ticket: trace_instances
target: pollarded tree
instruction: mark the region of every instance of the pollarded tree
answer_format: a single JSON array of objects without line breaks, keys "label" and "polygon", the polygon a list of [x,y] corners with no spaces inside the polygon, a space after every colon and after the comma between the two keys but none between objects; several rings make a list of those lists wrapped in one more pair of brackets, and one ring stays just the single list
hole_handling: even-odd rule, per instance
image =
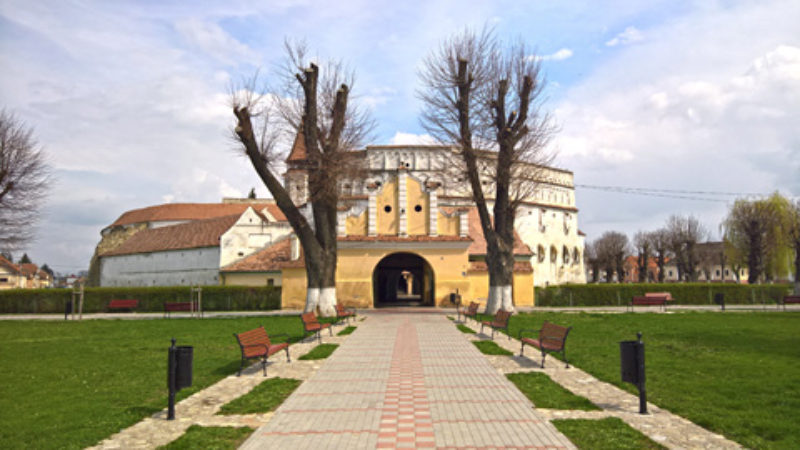
[{"label": "pollarded tree", "polygon": [[491,31],[485,29],[479,33],[468,30],[447,40],[425,60],[421,74],[422,88],[419,95],[424,104],[422,116],[423,127],[440,142],[455,146],[461,164],[453,166],[466,173],[487,245],[487,264],[489,272],[489,295],[486,314],[493,314],[499,309],[513,311],[514,221],[519,204],[533,194],[542,177],[543,168],[550,160],[544,148],[554,131],[550,116],[541,110],[544,82],[538,60],[522,42],[504,46]]},{"label": "pollarded tree", "polygon": [[794,203],[790,203],[787,213],[784,226],[786,237],[786,242],[789,248],[793,251],[794,255],[793,263],[794,267],[794,293],[800,295],[800,199],[796,199]]},{"label": "pollarded tree", "polygon": [[638,282],[644,283],[649,281],[648,272],[652,248],[652,240],[651,233],[639,231],[634,235],[634,243],[637,253]]},{"label": "pollarded tree", "polygon": [[651,240],[651,247],[656,258],[656,262],[658,269],[658,282],[663,283],[665,279],[665,267],[668,255],[669,240],[668,231],[664,227],[648,234]]},{"label": "pollarded tree", "polygon": [[[328,63],[322,68],[313,62],[306,61],[306,48],[304,44],[293,45],[286,42],[287,63],[284,67],[282,88],[275,91],[264,90],[256,92],[256,79],[232,93],[233,111],[236,118],[235,137],[290,224],[302,247],[307,279],[306,312],[318,310],[323,317],[335,315],[336,294],[335,281],[337,262],[337,209],[340,195],[339,184],[348,171],[358,162],[351,152],[360,147],[372,128],[372,119],[349,101],[353,77],[347,74],[340,63]],[[280,143],[288,140],[279,136],[282,131],[302,139],[306,152],[305,168],[308,174],[308,202],[304,213],[292,200],[288,191],[276,175],[276,166],[286,158]]]},{"label": "pollarded tree", "polygon": [[780,209],[781,203],[777,198],[750,201],[743,199],[735,201],[727,217],[723,223],[724,235],[729,246],[733,248],[733,254],[738,254],[745,258],[748,269],[748,282],[752,284],[757,283],[765,275],[769,262],[778,253],[782,238],[781,233],[782,213]]},{"label": "pollarded tree", "polygon": [[33,137],[33,131],[8,112],[3,109],[0,113],[0,250],[7,251],[16,250],[22,247],[33,239],[34,225],[38,218],[40,208],[52,181],[45,156]]},{"label": "pollarded tree", "polygon": [[629,244],[627,236],[619,232],[613,231],[607,231],[599,238],[594,243],[598,257],[606,272],[606,282],[612,282],[614,271],[617,275],[617,282],[623,282],[625,274],[624,267],[624,262],[629,250]]},{"label": "pollarded tree", "polygon": [[697,281],[699,272],[698,267],[699,260],[697,253],[697,244],[707,238],[708,232],[706,228],[700,223],[698,219],[692,216],[687,216],[673,215],[668,219],[666,228],[668,234],[669,248],[675,259],[678,271],[680,281]]}]

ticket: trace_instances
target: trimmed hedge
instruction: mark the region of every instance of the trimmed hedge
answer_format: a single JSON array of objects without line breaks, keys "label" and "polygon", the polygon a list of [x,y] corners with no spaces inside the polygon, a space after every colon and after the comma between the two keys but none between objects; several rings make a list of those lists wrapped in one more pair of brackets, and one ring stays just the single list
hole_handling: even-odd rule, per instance
[{"label": "trimmed hedge", "polygon": [[760,305],[766,303],[774,304],[791,290],[792,286],[788,284],[756,285],[709,283],[638,283],[634,284],[572,284],[535,288],[535,305],[543,306],[626,306],[633,296],[641,296],[648,292],[670,292],[675,301],[670,304],[705,305],[714,304],[713,300],[715,293],[724,293],[725,304],[751,304]]},{"label": "trimmed hedge", "polygon": [[[109,301],[113,299],[139,299],[138,312],[163,312],[165,302],[190,301],[190,286],[175,286],[173,287],[113,287],[85,288],[83,312],[88,313],[104,312]],[[281,288],[272,286],[257,287],[237,286],[202,286],[202,307],[204,311],[224,311],[273,310],[281,308]],[[0,290],[0,314],[26,313],[64,313],[66,303],[71,300],[72,289],[22,289]]]}]

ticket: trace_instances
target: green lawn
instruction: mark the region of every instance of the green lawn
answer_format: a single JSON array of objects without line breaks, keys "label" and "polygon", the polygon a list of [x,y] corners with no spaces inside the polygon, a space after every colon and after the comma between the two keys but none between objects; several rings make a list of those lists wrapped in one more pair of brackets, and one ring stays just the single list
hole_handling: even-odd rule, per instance
[{"label": "green lawn", "polygon": [[462,333],[469,334],[476,334],[476,332],[471,328],[463,324],[458,324],[457,327]]},{"label": "green lawn", "polygon": [[263,324],[269,334],[288,333],[297,341],[304,334],[298,317],[255,317],[255,318],[144,320],[94,320],[78,322],[42,321],[0,321],[0,434],[2,448],[82,448],[92,445],[166,407],[167,403],[166,371],[167,351],[172,337],[177,338],[177,345],[194,345],[193,387],[178,392],[179,400],[237,371],[240,363],[240,350],[232,333],[245,331]]},{"label": "green lawn", "polygon": [[594,450],[661,450],[666,448],[653,441],[637,430],[631,427],[619,418],[608,418],[600,420],[580,419],[572,419],[552,420],[553,425],[570,439],[579,449]]},{"label": "green lawn", "polygon": [[355,331],[357,327],[353,326],[347,326],[347,327],[337,333],[337,336],[342,336],[351,334]]},{"label": "green lawn", "polygon": [[258,385],[246,394],[222,406],[218,414],[227,415],[266,413],[274,410],[303,382],[299,380],[276,377],[277,378],[270,378]]},{"label": "green lawn", "polygon": [[483,353],[489,355],[502,355],[509,356],[513,355],[513,353],[501,347],[493,341],[473,341],[473,344]]},{"label": "green lawn", "polygon": [[632,314],[544,313],[513,315],[510,324],[511,335],[516,336],[520,328],[539,328],[544,320],[561,325],[574,327],[567,339],[566,348],[570,362],[600,379],[622,387],[633,393],[638,392],[632,385],[620,382],[619,341],[635,339],[637,331],[642,331],[646,349],[647,400],[750,448],[800,448],[800,321],[800,314],[776,312],[737,313],[686,312],[670,314],[636,313]]},{"label": "green lawn", "polygon": [[557,383],[552,380],[547,374],[540,372],[527,372],[525,373],[516,373],[506,374],[507,378],[515,384],[519,390],[525,394],[534,404],[538,408],[569,410],[599,410],[601,409],[585,398],[574,394]]},{"label": "green lawn", "polygon": [[187,429],[186,433],[176,440],[165,446],[159,447],[159,450],[189,450],[193,449],[234,450],[240,446],[254,431],[251,427],[203,427],[196,425],[192,425]]},{"label": "green lawn", "polygon": [[324,343],[316,346],[310,351],[297,359],[301,360],[315,360],[324,359],[331,355],[338,347],[338,344]]}]

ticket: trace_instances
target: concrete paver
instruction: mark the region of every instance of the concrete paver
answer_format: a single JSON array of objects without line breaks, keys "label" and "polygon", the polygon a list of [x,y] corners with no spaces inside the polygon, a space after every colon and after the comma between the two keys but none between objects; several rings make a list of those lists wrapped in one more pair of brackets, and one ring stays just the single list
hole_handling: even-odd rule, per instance
[{"label": "concrete paver", "polygon": [[329,359],[321,368],[284,402],[268,423],[257,430],[241,447],[245,449],[268,448],[300,448],[334,443],[339,448],[445,448],[463,447],[574,448],[570,441],[555,429],[505,377],[440,314],[398,314],[372,314]]}]

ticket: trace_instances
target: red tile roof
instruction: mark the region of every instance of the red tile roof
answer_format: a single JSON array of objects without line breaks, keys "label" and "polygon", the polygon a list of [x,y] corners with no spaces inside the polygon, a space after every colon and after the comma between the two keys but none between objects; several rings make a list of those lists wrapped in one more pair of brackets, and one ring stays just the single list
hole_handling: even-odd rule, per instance
[{"label": "red tile roof", "polygon": [[301,161],[305,161],[307,158],[307,151],[304,136],[302,131],[298,131],[294,140],[291,151],[287,158],[286,162]]},{"label": "red tile roof", "polygon": [[341,236],[337,237],[337,241],[342,242],[457,242],[461,241],[466,242],[470,242],[472,239],[468,237],[452,236],[443,236],[413,235],[409,236],[389,235],[368,236],[364,235],[352,235],[348,236]]},{"label": "red tile roof", "polygon": [[290,262],[291,248],[291,239],[285,239],[231,264],[221,269],[221,272],[256,272],[277,271],[284,267],[285,263]]},{"label": "red tile roof", "polygon": [[25,276],[29,278],[32,278],[39,270],[38,266],[36,264],[30,263],[19,264],[20,270],[20,272]]},{"label": "red tile roof", "polygon": [[[533,268],[530,262],[526,261],[517,261],[514,263],[513,272],[516,273],[533,273]],[[479,271],[483,272],[488,271],[488,266],[486,262],[482,261],[470,261],[469,271]]]},{"label": "red tile roof", "polygon": [[221,235],[233,226],[241,214],[235,214],[211,219],[199,220],[181,224],[143,230],[135,234],[118,247],[99,256],[110,256],[184,249],[208,247],[219,247],[219,240]]},{"label": "red tile roof", "polygon": [[129,211],[122,214],[111,226],[116,226],[147,222],[162,221],[199,220],[234,215],[240,215],[250,206],[259,211],[266,208],[277,221],[287,220],[275,202],[256,201],[249,203],[179,203],[158,205]]},{"label": "red tile roof", "polygon": [[7,259],[1,255],[0,256],[0,267],[4,267],[8,269],[11,273],[16,274],[20,273],[20,268]]}]

